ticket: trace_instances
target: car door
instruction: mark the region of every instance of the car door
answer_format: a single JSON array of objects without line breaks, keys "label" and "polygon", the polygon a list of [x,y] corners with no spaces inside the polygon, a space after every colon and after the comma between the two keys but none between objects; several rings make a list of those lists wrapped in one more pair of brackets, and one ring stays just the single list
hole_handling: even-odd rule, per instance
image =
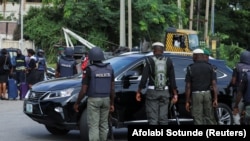
[{"label": "car door", "polygon": [[115,100],[117,110],[119,117],[119,121],[129,122],[137,120],[145,120],[146,118],[144,103],[145,99],[140,102],[136,101],[135,95],[138,88],[139,83],[141,79],[143,69],[144,65],[144,61],[143,59],[136,62],[135,62],[129,66],[121,73],[116,78],[116,85],[122,86],[121,87],[121,88],[117,93],[116,91],[116,96]]},{"label": "car door", "polygon": [[178,99],[177,108],[179,112],[179,117],[182,118],[191,118],[191,114],[186,111],[185,108],[185,100],[186,102],[185,95],[185,81],[186,69],[189,64],[193,63],[192,57],[171,57],[171,59],[172,59],[175,71],[176,82],[178,93]]}]

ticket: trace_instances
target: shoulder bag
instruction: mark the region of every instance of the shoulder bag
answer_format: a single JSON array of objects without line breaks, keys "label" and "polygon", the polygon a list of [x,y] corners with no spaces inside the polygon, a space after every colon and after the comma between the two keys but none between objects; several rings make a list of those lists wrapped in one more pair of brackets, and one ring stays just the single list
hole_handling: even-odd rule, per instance
[{"label": "shoulder bag", "polygon": [[7,59],[7,55],[5,58],[5,62],[3,66],[3,68],[5,71],[9,71],[10,70],[9,65],[6,64]]}]

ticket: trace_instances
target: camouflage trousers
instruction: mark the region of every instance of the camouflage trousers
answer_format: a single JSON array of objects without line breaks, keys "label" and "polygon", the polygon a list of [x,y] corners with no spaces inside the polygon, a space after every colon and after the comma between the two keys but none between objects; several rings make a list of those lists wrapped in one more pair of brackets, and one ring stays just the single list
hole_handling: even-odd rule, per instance
[{"label": "camouflage trousers", "polygon": [[211,92],[209,91],[195,91],[197,92],[192,92],[191,111],[191,113],[194,119],[194,124],[197,125],[215,125],[217,124],[216,121],[214,114],[214,108],[212,106],[212,99]]},{"label": "camouflage trousers", "polygon": [[169,95],[170,97],[168,90],[164,90],[160,91],[148,89],[147,91],[145,104],[146,106],[146,111],[149,125],[168,125],[168,113],[169,99]]},{"label": "camouflage trousers", "polygon": [[108,124],[108,119],[110,107],[110,99],[109,97],[101,98],[93,98],[89,97],[88,99],[87,106],[87,119],[89,131],[89,141],[106,141],[109,129]]}]

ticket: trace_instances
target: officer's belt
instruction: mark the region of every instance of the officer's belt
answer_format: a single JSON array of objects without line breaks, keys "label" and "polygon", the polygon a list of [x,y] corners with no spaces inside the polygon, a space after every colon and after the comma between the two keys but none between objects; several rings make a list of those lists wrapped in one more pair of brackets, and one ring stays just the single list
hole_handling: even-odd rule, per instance
[{"label": "officer's belt", "polygon": [[191,93],[207,93],[211,91],[209,90],[205,90],[207,91],[194,91]]},{"label": "officer's belt", "polygon": [[[148,89],[150,89],[154,90],[155,88],[155,86],[148,86]],[[165,90],[169,89],[168,88],[168,86],[165,86]]]},{"label": "officer's belt", "polygon": [[22,67],[16,67],[16,70],[25,70],[25,67],[21,66]]}]

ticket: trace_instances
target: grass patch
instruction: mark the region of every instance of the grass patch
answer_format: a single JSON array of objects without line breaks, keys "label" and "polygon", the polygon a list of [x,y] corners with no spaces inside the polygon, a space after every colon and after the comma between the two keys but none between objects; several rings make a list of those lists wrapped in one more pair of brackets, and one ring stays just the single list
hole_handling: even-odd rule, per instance
[{"label": "grass patch", "polygon": [[52,68],[56,69],[56,63],[52,63],[54,64],[48,64],[48,67],[52,67]]}]

